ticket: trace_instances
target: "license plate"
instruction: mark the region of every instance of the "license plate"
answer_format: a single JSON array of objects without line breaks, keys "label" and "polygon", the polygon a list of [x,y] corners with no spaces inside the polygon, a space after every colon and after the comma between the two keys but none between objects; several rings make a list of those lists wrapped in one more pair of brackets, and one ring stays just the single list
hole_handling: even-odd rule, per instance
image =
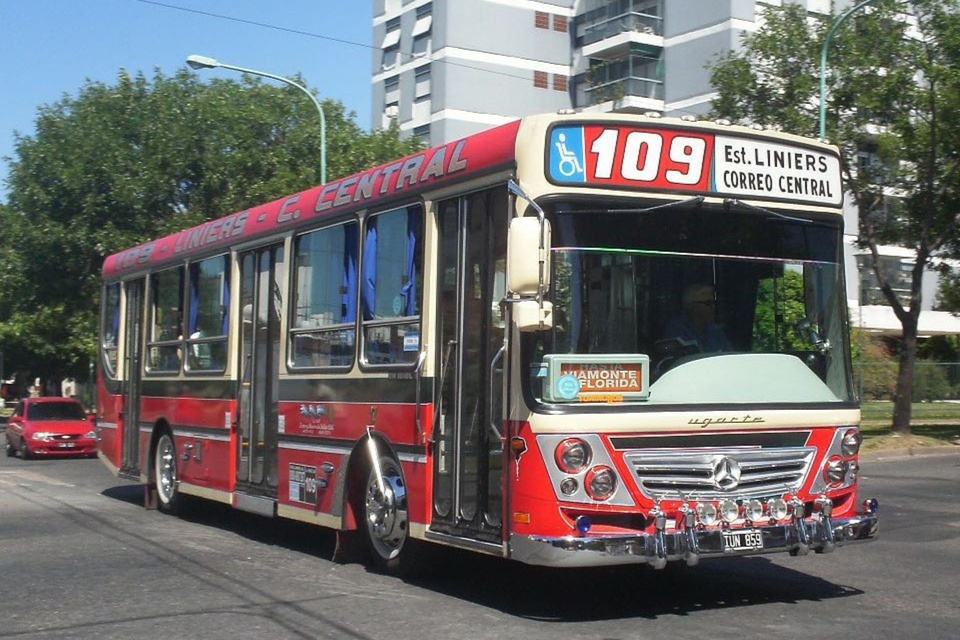
[{"label": "license plate", "polygon": [[729,552],[751,550],[763,550],[763,540],[762,533],[757,530],[743,530],[741,531],[726,531],[722,532],[723,547],[723,552]]},{"label": "license plate", "polygon": [[64,443],[59,443],[59,447],[62,448],[73,448],[77,445],[76,444],[72,442],[62,442]]}]

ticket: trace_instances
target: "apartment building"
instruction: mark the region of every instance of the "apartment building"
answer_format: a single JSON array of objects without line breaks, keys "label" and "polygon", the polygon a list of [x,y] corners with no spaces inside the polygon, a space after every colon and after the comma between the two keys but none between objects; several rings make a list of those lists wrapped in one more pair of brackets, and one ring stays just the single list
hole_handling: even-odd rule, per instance
[{"label": "apartment building", "polygon": [[[655,112],[670,116],[706,116],[714,98],[707,65],[719,55],[740,46],[742,35],[757,30],[766,9],[786,3],[801,4],[815,14],[843,10],[855,0],[374,0],[373,21],[372,98],[373,128],[387,127],[394,118],[402,131],[435,146],[528,114],[561,110]],[[845,217],[847,286],[853,322],[869,330],[896,336],[900,324],[876,294],[875,283],[856,242],[858,230],[856,209],[848,206]],[[921,334],[960,333],[960,319],[944,312],[927,312],[935,304],[936,276],[932,271],[925,284]],[[912,263],[899,247],[884,248],[884,261],[901,280]]]}]

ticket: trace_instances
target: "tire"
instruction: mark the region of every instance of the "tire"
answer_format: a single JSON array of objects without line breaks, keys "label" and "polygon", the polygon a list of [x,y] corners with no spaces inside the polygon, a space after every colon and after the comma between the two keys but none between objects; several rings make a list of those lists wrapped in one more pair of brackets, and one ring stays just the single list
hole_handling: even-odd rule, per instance
[{"label": "tire", "polygon": [[20,448],[20,456],[22,460],[30,460],[33,456],[29,450],[25,440],[21,437]]},{"label": "tire", "polygon": [[363,527],[371,559],[375,568],[394,574],[408,573],[414,558],[416,542],[410,539],[408,506],[405,483],[399,463],[392,456],[380,456],[379,463],[386,489],[385,493],[380,489],[376,471],[371,464],[364,487],[363,506]]},{"label": "tire", "polygon": [[177,514],[181,501],[178,486],[178,475],[176,451],[173,439],[170,433],[165,431],[160,435],[154,451],[153,470],[154,482],[157,499],[157,508],[164,513]]},{"label": "tire", "polygon": [[10,457],[14,457],[16,455],[16,451],[9,441],[8,437],[5,443],[6,456]]}]

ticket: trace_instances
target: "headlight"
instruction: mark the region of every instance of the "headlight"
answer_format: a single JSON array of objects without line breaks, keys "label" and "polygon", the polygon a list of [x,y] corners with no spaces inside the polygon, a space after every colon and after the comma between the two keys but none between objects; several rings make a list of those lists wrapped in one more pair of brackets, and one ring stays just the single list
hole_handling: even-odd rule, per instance
[{"label": "headlight", "polygon": [[555,461],[558,467],[564,472],[568,474],[578,474],[589,465],[592,455],[589,445],[584,441],[578,438],[571,438],[560,442],[555,451]]},{"label": "headlight", "polygon": [[560,485],[560,489],[563,494],[567,496],[573,495],[578,490],[579,486],[577,480],[574,478],[570,478],[568,477],[563,480]]},{"label": "headlight", "polygon": [[723,520],[728,523],[733,523],[739,518],[739,507],[735,501],[728,499],[720,503],[720,515]]},{"label": "headlight", "polygon": [[697,505],[696,509],[701,523],[706,526],[710,526],[714,524],[718,521],[718,508],[712,503],[701,503]]},{"label": "headlight", "polygon": [[763,516],[763,504],[758,500],[754,499],[747,502],[744,506],[744,517],[748,520],[754,522],[759,521]]},{"label": "headlight", "polygon": [[841,453],[845,456],[850,457],[858,454],[862,441],[862,437],[857,429],[849,429],[843,435],[841,443]]},{"label": "headlight", "polygon": [[86,433],[84,437],[87,439],[96,439],[96,431],[92,430]]},{"label": "headlight", "polygon": [[825,481],[830,485],[836,486],[843,483],[850,468],[849,462],[837,456],[834,456],[828,460],[824,468],[823,475]]},{"label": "headlight", "polygon": [[39,431],[32,433],[31,438],[36,441],[43,441],[45,442],[51,439],[55,435],[52,433]]},{"label": "headlight", "polygon": [[787,516],[788,508],[786,501],[781,498],[771,498],[767,504],[769,516],[776,520],[782,520]]},{"label": "headlight", "polygon": [[587,474],[585,481],[585,488],[592,499],[599,501],[604,501],[611,497],[617,489],[617,476],[611,468],[603,465],[599,465],[590,469]]}]

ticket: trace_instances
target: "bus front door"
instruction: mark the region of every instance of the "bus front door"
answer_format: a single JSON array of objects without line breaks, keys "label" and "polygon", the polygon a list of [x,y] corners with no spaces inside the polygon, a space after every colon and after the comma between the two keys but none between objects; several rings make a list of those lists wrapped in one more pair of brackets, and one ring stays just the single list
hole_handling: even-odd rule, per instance
[{"label": "bus front door", "polygon": [[124,388],[122,403],[122,456],[120,468],[121,473],[128,476],[137,476],[140,472],[140,390],[143,353],[142,324],[144,300],[144,279],[128,281],[125,285],[125,336],[123,372]]},{"label": "bus front door", "polygon": [[280,321],[282,310],[282,276],[285,251],[280,243],[244,253],[240,258],[240,304],[242,325],[237,363],[239,368],[237,462],[237,489],[240,496],[235,506],[254,511],[272,511],[272,501],[258,503],[253,497],[275,498],[277,485],[277,452]]},{"label": "bus front door", "polygon": [[434,446],[434,496],[431,526],[432,530],[494,543],[502,543],[503,477],[503,426],[504,414],[501,367],[504,351],[504,322],[500,302],[504,296],[507,214],[506,189],[500,188],[446,201],[439,207],[438,362],[437,378],[439,395],[433,434]]}]

